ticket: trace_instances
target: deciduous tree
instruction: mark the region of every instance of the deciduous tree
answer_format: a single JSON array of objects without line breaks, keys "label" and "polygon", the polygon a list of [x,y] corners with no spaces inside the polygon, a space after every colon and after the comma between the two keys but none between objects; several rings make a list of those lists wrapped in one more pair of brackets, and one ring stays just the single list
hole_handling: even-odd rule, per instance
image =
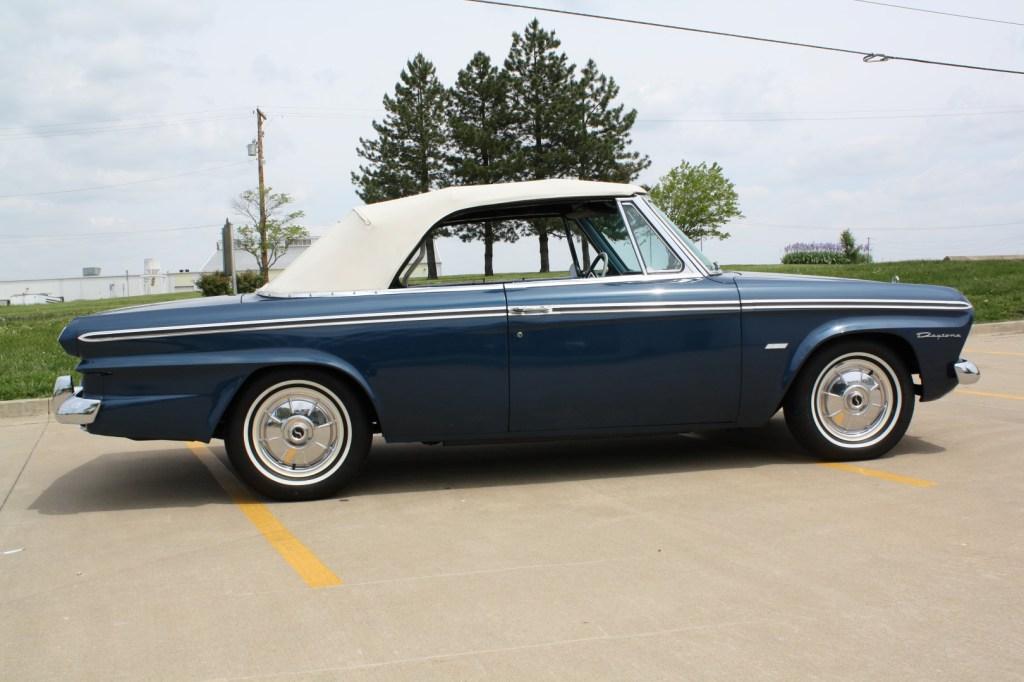
[{"label": "deciduous tree", "polygon": [[[274,193],[268,185],[264,190],[266,213],[268,256],[267,269],[260,272],[264,282],[269,281],[269,271],[273,266],[296,240],[309,237],[309,230],[295,222],[306,216],[302,210],[290,210],[289,206],[293,203],[293,198],[286,193]],[[244,190],[232,203],[236,213],[247,221],[238,227],[237,234],[234,240],[235,245],[254,256],[258,264],[261,262],[261,243],[259,227],[259,189]]]},{"label": "deciduous tree", "polygon": [[696,241],[707,238],[726,239],[731,235],[720,228],[732,219],[743,217],[734,185],[725,175],[720,165],[716,162],[709,165],[705,162],[694,165],[684,160],[660,179],[650,192],[651,200],[667,214],[690,238]]}]

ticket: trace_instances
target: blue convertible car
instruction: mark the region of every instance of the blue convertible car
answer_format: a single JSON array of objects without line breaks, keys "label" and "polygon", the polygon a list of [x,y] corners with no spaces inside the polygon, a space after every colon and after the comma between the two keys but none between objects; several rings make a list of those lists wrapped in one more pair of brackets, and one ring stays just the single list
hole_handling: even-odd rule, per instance
[{"label": "blue convertible car", "polygon": [[882,455],[901,439],[911,419],[916,398],[928,402],[980,377],[976,367],[959,356],[974,318],[971,305],[958,291],[944,287],[719,271],[637,186],[566,180],[452,188],[356,208],[258,293],[130,308],[74,319],[59,336],[64,350],[81,358],[82,386],[59,377],[51,404],[59,422],[81,425],[91,433],[141,439],[224,440],[232,465],[255,490],[279,499],[308,499],[332,494],[356,473],[377,431],[388,441],[469,442],[683,431],[764,424],[781,408],[796,439],[813,454],[826,459],[865,459]]}]

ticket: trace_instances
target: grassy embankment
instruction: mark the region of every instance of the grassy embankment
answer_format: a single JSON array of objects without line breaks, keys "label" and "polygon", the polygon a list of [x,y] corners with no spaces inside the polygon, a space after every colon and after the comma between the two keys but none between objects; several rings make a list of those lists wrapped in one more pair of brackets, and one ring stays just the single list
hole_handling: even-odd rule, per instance
[{"label": "grassy embankment", "polygon": [[[60,331],[74,317],[117,308],[198,296],[198,292],[185,294],[170,294],[6,307],[0,308],[0,400],[6,400],[48,396],[58,375],[71,373],[78,360],[67,355],[56,341]],[[76,385],[80,378],[75,374]]]},{"label": "grassy embankment", "polygon": [[896,274],[903,283],[933,284],[953,287],[964,293],[975,307],[976,322],[989,322],[1024,319],[1024,260],[991,260],[987,261],[902,261],[871,264],[835,265],[729,265],[728,269],[854,278],[889,282]]},{"label": "grassy embankment", "polygon": [[[164,295],[0,308],[0,400],[48,396],[57,375],[70,373],[77,360],[66,355],[56,342],[58,334],[71,318],[113,308],[184,298],[199,294]],[[888,281],[897,274],[903,283],[924,283],[951,286],[963,292],[974,304],[978,323],[1024,318],[1024,261],[911,261],[856,265],[799,266],[775,265],[730,265],[727,269],[833,276]],[[480,275],[446,276],[438,284],[451,284],[485,281]],[[521,273],[485,279],[506,281],[542,277],[537,273]],[[566,273],[553,273],[545,276],[558,276]]]}]

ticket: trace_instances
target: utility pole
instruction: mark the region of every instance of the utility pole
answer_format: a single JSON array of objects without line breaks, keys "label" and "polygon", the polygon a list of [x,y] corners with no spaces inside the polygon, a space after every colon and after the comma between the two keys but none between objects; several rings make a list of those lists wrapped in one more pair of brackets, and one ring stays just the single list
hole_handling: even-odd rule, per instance
[{"label": "utility pole", "polygon": [[260,247],[260,262],[261,272],[265,280],[269,282],[269,268],[265,197],[264,168],[264,147],[263,142],[264,136],[263,123],[267,118],[257,106],[256,112],[257,126],[258,187],[259,201],[259,219]]}]

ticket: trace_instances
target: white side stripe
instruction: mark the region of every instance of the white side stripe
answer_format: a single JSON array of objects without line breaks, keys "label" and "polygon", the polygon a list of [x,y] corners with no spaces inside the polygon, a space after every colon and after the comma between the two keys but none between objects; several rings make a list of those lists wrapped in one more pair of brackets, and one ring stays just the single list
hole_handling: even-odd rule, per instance
[{"label": "white side stripe", "polygon": [[[727,300],[584,303],[525,307],[528,312],[516,313],[517,316],[562,315],[599,315],[612,314],[757,312],[797,310],[905,310],[964,311],[972,307],[970,303],[959,301],[840,299],[770,299],[746,302]],[[472,308],[456,308],[356,313],[341,315],[236,321],[186,325],[179,325],[87,332],[78,337],[84,342],[100,342],[210,334],[388,323],[504,317],[508,314],[504,305]]]}]

